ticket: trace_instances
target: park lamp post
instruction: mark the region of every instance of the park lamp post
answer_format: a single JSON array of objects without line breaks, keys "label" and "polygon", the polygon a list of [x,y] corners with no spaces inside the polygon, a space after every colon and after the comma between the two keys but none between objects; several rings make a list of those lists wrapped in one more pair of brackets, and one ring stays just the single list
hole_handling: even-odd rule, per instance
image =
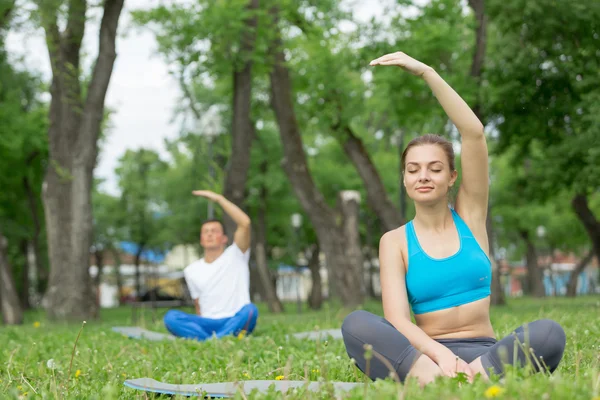
[{"label": "park lamp post", "polygon": [[298,213],[294,213],[291,217],[291,223],[294,230],[294,243],[293,247],[294,257],[294,264],[296,269],[297,277],[297,312],[300,313],[302,312],[301,283],[301,277],[300,268],[298,260],[299,246],[299,230],[302,224],[302,215]]},{"label": "park lamp post", "polygon": [[[211,184],[213,184],[215,180],[215,176],[213,148],[213,143],[217,136],[219,136],[222,132],[222,119],[217,105],[212,105],[207,111],[201,119],[197,121],[196,131],[202,136],[206,137],[208,144],[208,167]],[[208,219],[214,219],[214,204],[210,200],[208,203]]]}]

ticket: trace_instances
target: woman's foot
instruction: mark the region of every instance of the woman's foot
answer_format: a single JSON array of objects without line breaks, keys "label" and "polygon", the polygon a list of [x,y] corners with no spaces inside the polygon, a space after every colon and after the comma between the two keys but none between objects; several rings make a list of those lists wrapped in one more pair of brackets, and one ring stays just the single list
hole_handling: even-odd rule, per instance
[{"label": "woman's foot", "polygon": [[411,378],[416,378],[422,388],[429,383],[433,382],[437,376],[442,375],[442,371],[439,367],[431,358],[424,354],[421,354],[413,365],[408,374],[406,378],[407,380]]}]

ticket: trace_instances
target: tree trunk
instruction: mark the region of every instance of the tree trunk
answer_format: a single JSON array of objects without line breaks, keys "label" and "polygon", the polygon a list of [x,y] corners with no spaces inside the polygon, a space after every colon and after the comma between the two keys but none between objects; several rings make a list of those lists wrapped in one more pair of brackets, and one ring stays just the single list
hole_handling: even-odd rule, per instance
[{"label": "tree trunk", "polygon": [[115,276],[117,287],[117,292],[118,302],[121,306],[122,286],[122,279],[120,271],[121,262],[120,255],[117,248],[111,246],[110,248],[113,258],[114,267],[115,271]]},{"label": "tree trunk", "polygon": [[580,220],[584,226],[592,244],[592,248],[598,260],[600,261],[600,224],[593,213],[588,204],[587,196],[583,194],[577,194],[572,200],[572,207]]},{"label": "tree trunk", "polygon": [[19,244],[20,251],[23,258],[23,269],[21,273],[21,288],[20,299],[21,305],[23,310],[27,310],[31,308],[29,298],[30,285],[29,278],[29,256],[28,258],[29,253],[28,249],[29,245],[28,240],[22,239]]},{"label": "tree trunk", "polygon": [[[31,239],[31,245],[33,249],[33,267],[35,275],[37,279],[29,283],[34,287],[35,299],[41,292],[42,286],[45,287],[47,282],[48,276],[43,257],[41,253],[40,242],[40,236],[42,228],[41,219],[39,215],[39,198],[35,193],[27,176],[23,177],[23,186],[25,191],[34,229]],[[29,167],[37,155],[37,152],[30,154],[26,161],[26,165]]]},{"label": "tree trunk", "polygon": [[[473,11],[476,20],[475,45],[471,67],[470,76],[476,80],[477,86],[477,95],[473,110],[476,115],[484,125],[486,124],[482,109],[481,94],[481,79],[484,67],[487,37],[487,18],[485,14],[485,5],[484,0],[468,0],[469,5]],[[489,245],[489,253],[492,264],[492,274],[491,301],[491,305],[505,305],[506,302],[500,276],[500,271],[498,267],[498,261],[495,256],[495,237],[493,229],[492,216],[491,208],[488,203],[488,209],[486,223]]]},{"label": "tree trunk", "polygon": [[141,273],[140,269],[141,257],[144,247],[144,245],[139,245],[138,251],[136,253],[134,261],[135,269],[135,281],[136,297],[139,301],[141,297]]},{"label": "tree trunk", "polygon": [[583,259],[582,258],[571,273],[567,286],[566,297],[575,297],[577,294],[578,280],[579,276],[592,259],[594,256],[594,251],[590,250]]},{"label": "tree trunk", "polygon": [[308,301],[309,307],[314,310],[320,310],[322,306],[323,301],[322,288],[322,281],[320,271],[320,249],[318,244],[315,244],[311,256],[309,260],[308,265],[311,275],[311,283],[312,281],[311,292]]},{"label": "tree trunk", "polygon": [[[245,21],[246,29],[242,31],[240,55],[243,61],[242,67],[238,68],[234,61],[233,83],[234,91],[233,95],[232,146],[224,187],[224,196],[243,210],[246,197],[246,184],[250,162],[251,148],[255,132],[254,126],[251,116],[253,56],[256,36],[257,18],[253,16]],[[225,229],[228,233],[230,240],[233,240],[233,235],[236,228],[234,221],[225,213],[224,218]],[[259,0],[250,0],[248,6],[249,10],[258,10]]]},{"label": "tree trunk", "polygon": [[[266,300],[270,311],[274,313],[278,313],[283,312],[283,308],[282,304],[278,298],[276,291],[276,287],[273,285],[267,259],[267,230],[266,213],[267,187],[263,182],[260,189],[260,196],[258,212],[258,219],[255,228],[255,258],[262,288]],[[259,168],[261,175],[266,176],[268,164],[265,158],[261,163]]]},{"label": "tree trunk", "polygon": [[341,191],[338,196],[338,207],[341,212],[342,220],[342,227],[347,244],[346,251],[346,255],[356,262],[351,265],[355,268],[354,275],[359,277],[359,286],[362,296],[366,295],[365,275],[364,266],[364,260],[361,247],[360,236],[360,218],[359,214],[360,208],[360,192],[356,191]]},{"label": "tree trunk", "polygon": [[8,260],[7,251],[7,241],[1,231],[0,234],[0,292],[2,295],[0,299],[1,304],[2,316],[4,324],[11,325],[20,325],[23,321],[23,313],[19,299],[16,291],[12,273],[12,268]]},{"label": "tree trunk", "polygon": [[78,320],[95,318],[97,314],[89,271],[89,250],[92,238],[92,216],[91,197],[93,170],[96,163],[98,148],[97,142],[104,114],[104,102],[116,56],[115,43],[118,22],[124,0],[105,0],[99,35],[99,48],[98,55],[87,90],[82,89],[80,79],[80,51],[85,28],[87,5],[84,0],[71,0],[69,6],[64,33],[59,31],[57,5],[41,1],[38,7],[45,32],[52,71],[51,99],[49,115],[49,163],[46,173],[43,192],[50,262],[50,274],[45,303],[48,317],[53,320]]},{"label": "tree trunk", "polygon": [[96,248],[94,252],[95,259],[97,268],[97,274],[95,278],[94,287],[95,285],[96,298],[97,306],[100,307],[100,288],[102,275],[104,264],[104,249],[98,249]]},{"label": "tree trunk", "polygon": [[491,208],[488,203],[488,211],[486,221],[486,227],[489,245],[489,254],[492,265],[492,276],[491,291],[490,304],[496,306],[505,305],[506,303],[505,295],[501,280],[501,273],[495,251],[495,233],[492,220]]},{"label": "tree trunk", "polygon": [[385,230],[389,231],[397,228],[405,222],[400,213],[388,196],[387,192],[379,174],[360,138],[356,136],[350,128],[346,126],[342,142],[343,148],[348,158],[352,161],[362,180],[367,193],[367,202],[369,206],[376,214],[380,220]]},{"label": "tree trunk", "polygon": [[270,48],[270,54],[273,58],[274,64],[270,74],[271,106],[274,111],[278,125],[284,152],[283,167],[301,205],[309,217],[314,228],[328,264],[330,264],[333,275],[330,279],[335,279],[342,302],[347,307],[353,307],[363,302],[363,298],[360,288],[360,278],[353,273],[347,272],[358,270],[352,264],[357,262],[346,255],[347,242],[344,237],[342,229],[336,224],[336,216],[333,210],[327,205],[323,196],[318,190],[308,169],[307,162],[293,106],[292,95],[292,87],[288,70],[285,64],[285,59],[278,24],[278,10],[275,6],[271,11],[274,18],[274,38]]},{"label": "tree trunk", "polygon": [[545,297],[545,291],[543,283],[543,270],[538,265],[538,261],[537,252],[534,245],[529,236],[529,232],[525,230],[521,230],[519,233],[526,245],[526,258],[527,278],[528,294],[535,297]]}]

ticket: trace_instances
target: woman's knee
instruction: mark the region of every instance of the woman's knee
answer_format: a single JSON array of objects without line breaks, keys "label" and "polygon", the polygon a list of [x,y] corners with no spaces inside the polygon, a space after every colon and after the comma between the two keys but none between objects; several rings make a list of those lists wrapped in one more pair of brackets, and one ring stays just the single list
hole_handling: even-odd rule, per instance
[{"label": "woman's knee", "polygon": [[341,330],[345,341],[347,337],[367,339],[365,338],[373,327],[373,321],[379,317],[373,314],[363,310],[358,310],[352,312],[344,319]]},{"label": "woman's knee", "polygon": [[535,321],[530,324],[530,346],[538,357],[542,357],[550,369],[554,370],[560,361],[562,357],[566,344],[566,335],[562,326],[555,321],[548,319]]}]

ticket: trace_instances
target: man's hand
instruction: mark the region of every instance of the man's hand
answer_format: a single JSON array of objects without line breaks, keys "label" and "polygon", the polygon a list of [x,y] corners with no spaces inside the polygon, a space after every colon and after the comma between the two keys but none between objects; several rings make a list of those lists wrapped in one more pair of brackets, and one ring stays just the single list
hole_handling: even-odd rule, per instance
[{"label": "man's hand", "polygon": [[207,199],[216,202],[218,202],[223,196],[221,195],[208,190],[194,190],[192,193],[193,195],[206,198]]}]

